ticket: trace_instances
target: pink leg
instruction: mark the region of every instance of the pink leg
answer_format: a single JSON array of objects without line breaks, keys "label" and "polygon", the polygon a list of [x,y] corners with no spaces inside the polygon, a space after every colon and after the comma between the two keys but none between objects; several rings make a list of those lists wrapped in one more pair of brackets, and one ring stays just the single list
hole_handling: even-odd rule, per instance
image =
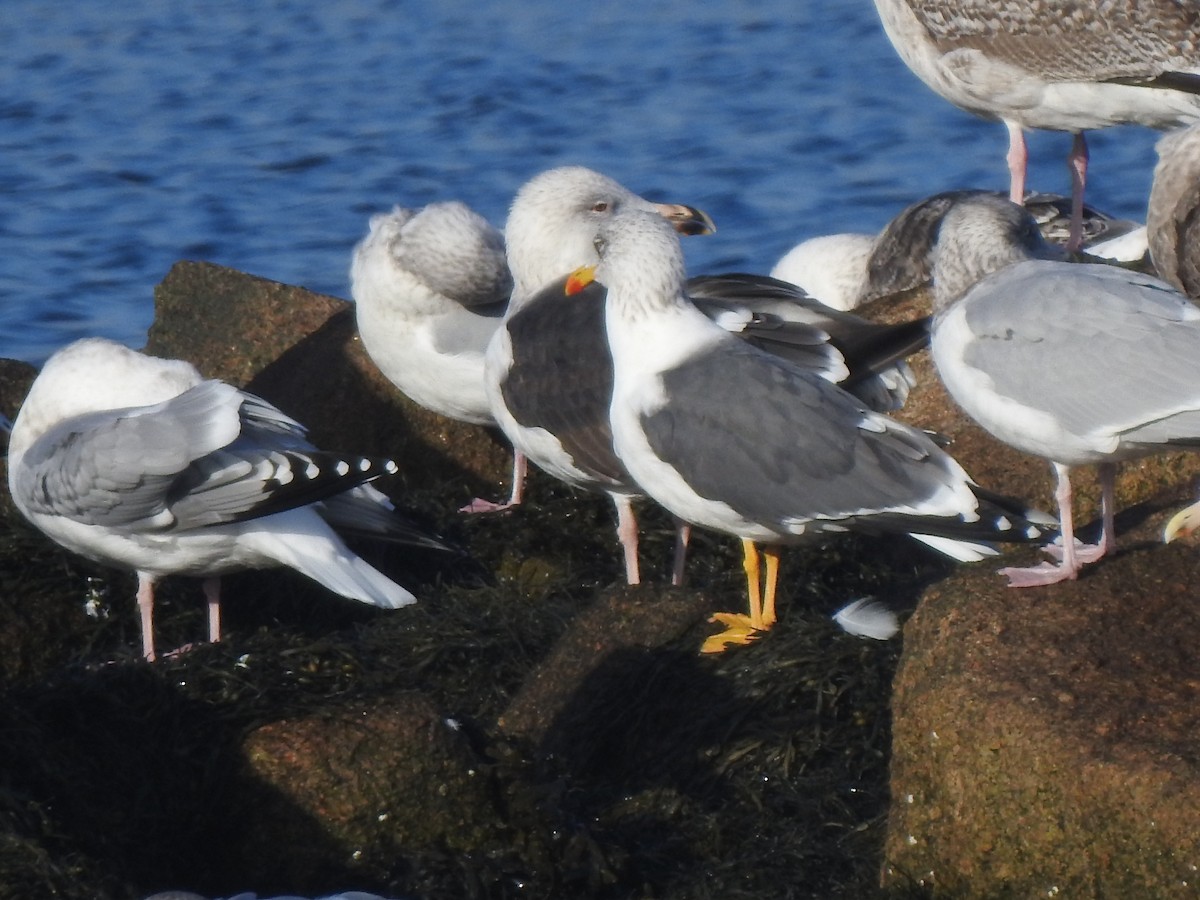
[{"label": "pink leg", "polygon": [[512,475],[512,484],[508,506],[518,506],[523,500],[524,486],[527,474],[527,459],[524,453],[514,448],[514,455]]},{"label": "pink leg", "polygon": [[[1102,531],[1098,544],[1092,545],[1076,541],[1074,547],[1075,558],[1079,564],[1088,564],[1096,562],[1115,548],[1115,479],[1117,468],[1115,463],[1104,463],[1099,465],[1099,478],[1102,494]],[[1062,546],[1050,545],[1043,550],[1056,559],[1062,559],[1064,554]]]},{"label": "pink leg", "polygon": [[1023,205],[1024,198],[1028,155],[1026,142],[1022,127],[1015,122],[1005,121],[1009,136],[1009,149],[1007,157],[1007,161],[1010,173],[1010,200],[1015,203]]},{"label": "pink leg", "polygon": [[458,510],[461,514],[475,514],[495,512],[501,512],[521,504],[527,472],[527,459],[522,452],[514,448],[512,479],[512,486],[509,500],[505,503],[497,503],[480,498],[475,498]]},{"label": "pink leg", "polygon": [[640,584],[640,575],[638,557],[638,534],[636,517],[633,511],[631,499],[627,496],[619,494],[611,494],[616,509],[618,521],[617,528],[617,536],[624,550],[625,565],[628,584],[634,585]]},{"label": "pink leg", "polygon": [[1068,157],[1068,163],[1071,171],[1072,185],[1072,209],[1068,242],[1066,248],[1069,253],[1077,253],[1082,246],[1083,232],[1082,226],[1083,214],[1083,201],[1089,155],[1084,134],[1080,132],[1074,135],[1072,149]]},{"label": "pink leg", "polygon": [[221,636],[220,613],[220,577],[212,577],[203,580],[203,589],[207,604],[209,627],[209,641],[214,643],[220,641]]},{"label": "pink leg", "polygon": [[1069,478],[1069,467],[1055,462],[1053,466],[1057,476],[1056,499],[1059,508],[1062,545],[1062,562],[1057,566],[1047,562],[1028,568],[1009,567],[1000,570],[1000,574],[1007,576],[1011,587],[1028,587],[1049,585],[1076,578],[1081,564],[1077,558],[1073,529],[1072,494]]},{"label": "pink leg", "polygon": [[671,584],[678,587],[684,585],[685,566],[688,547],[690,541],[691,525],[681,520],[676,520],[676,537],[671,580]]},{"label": "pink leg", "polygon": [[143,649],[143,656],[149,662],[153,662],[157,659],[154,644],[153,612],[154,600],[154,582],[152,576],[139,571],[136,598],[140,615]]}]

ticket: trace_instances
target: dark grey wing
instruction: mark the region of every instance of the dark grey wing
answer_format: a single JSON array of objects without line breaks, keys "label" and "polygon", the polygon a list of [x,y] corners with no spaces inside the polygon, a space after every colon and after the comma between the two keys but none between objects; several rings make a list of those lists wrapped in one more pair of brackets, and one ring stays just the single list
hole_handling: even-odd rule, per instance
[{"label": "dark grey wing", "polygon": [[764,276],[735,273],[714,276],[701,276],[688,280],[688,292],[697,306],[711,318],[720,321],[716,311],[740,307],[750,310],[751,319],[738,335],[759,348],[816,372],[829,372],[839,363],[848,372],[836,381],[854,394],[867,381],[890,369],[898,362],[928,345],[930,317],[893,325],[875,323],[850,313],[829,307],[791,283]]},{"label": "dark grey wing", "polygon": [[[835,527],[885,533],[914,533],[967,541],[1027,541],[1043,533],[1023,517],[1024,505],[981,491],[965,480],[960,468],[922,433],[864,409],[852,396],[817,376],[798,371],[783,361],[734,347],[720,352],[720,358],[699,357],[663,374],[668,406],[641,419],[648,443],[659,458],[676,469],[687,484],[702,497],[727,504],[745,518],[776,530],[814,519]],[[957,488],[975,496],[962,498],[963,515],[947,513],[946,493]]]},{"label": "dark grey wing", "polygon": [[734,347],[720,350],[720,357],[699,356],[662,375],[668,406],[642,419],[649,445],[660,458],[678,470],[686,482],[702,497],[723,501],[745,517],[772,527],[794,519],[819,518],[843,521],[901,506],[920,507],[925,499],[943,490],[947,474],[943,456],[927,439],[904,426],[880,427],[886,420],[865,410],[852,396],[822,379],[767,356]]},{"label": "dark grey wing", "polygon": [[609,415],[613,386],[613,364],[606,337],[605,316],[606,289],[595,281],[573,297],[565,294],[565,278],[544,288],[511,316],[506,324],[511,341],[512,364],[500,383],[500,391],[508,411],[523,428],[541,428],[554,435],[578,468],[602,480],[625,483],[629,476],[613,450]]},{"label": "dark grey wing", "polygon": [[687,284],[688,295],[700,311],[732,333],[765,351],[789,360],[799,366],[838,381],[845,377],[845,363],[824,325],[833,321],[823,314],[827,308],[795,285],[772,278],[736,273],[692,277]]}]

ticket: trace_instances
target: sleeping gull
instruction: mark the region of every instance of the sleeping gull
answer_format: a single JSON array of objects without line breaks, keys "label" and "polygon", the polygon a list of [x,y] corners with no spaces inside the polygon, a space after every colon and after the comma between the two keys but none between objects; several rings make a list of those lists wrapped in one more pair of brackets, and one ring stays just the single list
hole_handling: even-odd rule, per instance
[{"label": "sleeping gull", "polygon": [[[350,275],[358,329],[366,352],[385,377],[414,402],[441,415],[472,424],[495,426],[483,377],[485,350],[507,306],[512,284],[507,265],[503,235],[478,214],[459,201],[432,203],[417,211],[398,206],[389,213],[371,216],[368,234],[355,247]],[[519,451],[515,454],[510,499],[503,506],[476,499],[466,510],[485,511],[507,508],[521,502],[526,464]]]},{"label": "sleeping gull", "polygon": [[[784,254],[772,269],[771,276],[793,283],[815,298],[838,309],[851,310],[882,297],[890,297],[927,285],[932,278],[933,250],[942,216],[959,200],[970,195],[996,192],[962,189],[938,193],[911,204],[894,217],[878,234],[848,233],[824,235],[801,241]],[[1083,210],[1083,252],[1095,257],[1125,262],[1141,261],[1147,252],[1146,228],[1133,221],[1115,218],[1086,205]],[[1025,195],[1024,206],[1033,215],[1046,241],[1063,245],[1068,241],[1071,199],[1057,194],[1033,193]]]},{"label": "sleeping gull", "polygon": [[784,254],[769,272],[770,276],[796,285],[808,294],[837,309],[849,311],[862,304],[867,290],[866,279],[868,264],[875,241],[875,235],[866,233],[837,233],[812,237],[799,242]]},{"label": "sleeping gull", "polygon": [[[960,108],[1005,123],[1009,134],[1010,199],[1019,203],[1024,195],[1027,154],[1023,128],[1071,132],[1075,136],[1069,158],[1075,211],[1081,210],[1088,162],[1084,130],[1123,124],[1138,124],[1164,130],[1200,119],[1200,50],[1195,9],[1179,0],[1146,0],[1117,4],[1098,4],[1084,0],[875,0],[885,32],[907,66],[934,91]],[[1078,250],[1080,216],[1075,212],[1069,249]]]},{"label": "sleeping gull", "polygon": [[304,428],[269,403],[219,381],[205,379],[187,362],[149,357],[103,338],[80,339],[52,355],[36,378],[14,424],[8,454],[9,487],[16,506],[33,525],[65,548],[107,565],[137,571],[144,658],[155,660],[153,617],[154,583],[163,576],[178,574],[204,577],[211,640],[220,640],[219,575],[244,569],[289,566],[343,596],[388,609],[415,603],[413,595],[364,562],[344,545],[331,524],[434,548],[441,545],[394,517],[388,499],[364,482],[395,471],[394,462],[321,452],[304,439]]},{"label": "sleeping gull", "polygon": [[1193,126],[1164,136],[1157,144],[1159,159],[1155,169],[1148,202],[1147,219],[1151,259],[1159,276],[1192,298],[1200,298],[1200,126]]},{"label": "sleeping gull", "polygon": [[[707,640],[706,651],[719,651],[730,643],[744,643],[773,624],[780,546],[836,532],[907,533],[957,560],[975,560],[996,553],[987,541],[1034,539],[1040,531],[972,483],[961,467],[922,432],[873,411],[812,368],[778,358],[737,339],[699,312],[687,297],[683,257],[677,237],[661,219],[633,209],[600,226],[596,240],[599,264],[573,272],[565,290],[575,294],[596,280],[607,287],[606,325],[616,371],[610,420],[616,452],[638,485],[651,497],[684,521],[737,536],[743,541],[750,615],[718,614],[727,630]],[[758,543],[764,543],[765,585],[760,570]]]},{"label": "sleeping gull", "polygon": [[[1050,550],[1062,563],[1003,570],[1014,587],[1037,586],[1075,578],[1082,564],[1095,561],[1114,547],[1114,480],[1118,461],[1200,444],[1200,310],[1162,280],[1104,264],[1075,264],[1057,260],[1024,210],[998,197],[976,197],[963,202],[945,214],[937,246],[934,277],[935,311],[932,354],[939,375],[953,399],[988,432],[1018,450],[1049,459],[1056,475],[1062,546]],[[1103,531],[1096,546],[1078,545],[1074,538],[1069,469],[1083,464],[1100,464]]]},{"label": "sleeping gull", "polygon": [[[613,367],[604,336],[602,289],[564,303],[563,280],[575,268],[595,261],[594,237],[599,224],[626,209],[640,209],[660,216],[682,233],[705,233],[714,229],[709,217],[689,206],[651,203],[604,175],[581,167],[563,167],[539,174],[517,193],[505,228],[514,289],[504,324],[489,347],[486,370],[495,418],[515,446],[551,475],[573,486],[608,493],[617,510],[619,540],[624,550],[627,582],[638,583],[637,528],[631,500],[641,494],[612,450],[608,416]],[[925,322],[882,327],[822,306],[786,284],[758,277],[735,274],[694,279],[690,284],[707,314],[723,327],[780,354],[817,359],[830,378],[850,380],[867,398],[891,408],[901,403],[911,385],[911,375],[894,367],[896,359],[925,345]],[[686,531],[680,533],[672,579],[680,582]],[[847,356],[862,355],[848,367],[838,344],[845,346]]]}]

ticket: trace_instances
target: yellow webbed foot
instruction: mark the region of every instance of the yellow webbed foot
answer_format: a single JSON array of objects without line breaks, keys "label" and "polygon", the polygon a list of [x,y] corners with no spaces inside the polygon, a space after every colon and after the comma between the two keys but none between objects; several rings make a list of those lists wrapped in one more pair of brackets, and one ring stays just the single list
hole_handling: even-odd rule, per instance
[{"label": "yellow webbed foot", "polygon": [[708,621],[725,625],[725,630],[707,638],[700,649],[702,653],[721,653],[730,645],[746,645],[757,639],[766,629],[760,625],[756,626],[750,615],[731,613],[715,613]]}]

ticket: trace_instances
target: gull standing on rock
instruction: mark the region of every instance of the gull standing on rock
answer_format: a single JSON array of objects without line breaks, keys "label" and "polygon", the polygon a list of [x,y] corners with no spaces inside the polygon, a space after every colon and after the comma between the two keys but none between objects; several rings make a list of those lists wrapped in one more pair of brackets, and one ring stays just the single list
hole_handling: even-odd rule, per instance
[{"label": "gull standing on rock", "polygon": [[1075,136],[1068,160],[1072,175],[1073,217],[1069,251],[1080,249],[1082,205],[1088,156],[1083,131],[1121,124],[1138,124],[1162,130],[1200,120],[1200,14],[1193,3],[1176,0],[1132,0],[1120,3],[1103,3],[1092,0],[876,0],[876,6],[889,40],[908,67],[933,90],[960,108],[1005,123],[1009,134],[1010,199],[1019,203],[1024,196],[1027,153],[1023,129],[1034,128],[1070,132]]},{"label": "gull standing on rock", "polygon": [[103,338],[80,339],[52,355],[36,378],[12,428],[8,454],[8,483],[15,505],[31,523],[61,546],[104,564],[137,571],[144,657],[155,660],[153,620],[154,583],[167,574],[205,577],[210,640],[220,640],[219,575],[250,568],[291,567],[340,595],[386,609],[415,603],[414,596],[348,550],[332,526],[406,543],[440,548],[441,544],[396,517],[386,496],[364,483],[397,470],[393,462],[317,451],[305,438],[303,427],[266,401],[217,380],[205,380],[189,362],[149,357]]},{"label": "gull standing on rock", "polygon": [[[638,583],[637,528],[631,501],[641,493],[613,452],[608,413],[612,391],[612,362],[604,332],[604,292],[599,286],[567,302],[562,286],[573,268],[597,262],[594,239],[598,226],[629,209],[657,215],[683,235],[712,232],[712,220],[691,206],[651,203],[604,175],[582,167],[563,167],[539,174],[517,193],[506,226],[509,266],[514,279],[513,296],[503,324],[488,350],[487,375],[495,417],[515,446],[546,471],[570,485],[608,493],[615,503],[628,583]],[[693,278],[689,285],[704,313],[729,332],[780,355],[819,365],[827,378],[844,382],[870,402],[891,410],[902,403],[913,381],[901,357],[923,347],[927,339],[927,321],[885,327],[830,309],[784,283],[757,276],[734,274]],[[671,579],[681,581],[686,530],[681,530]]]},{"label": "gull standing on rock", "polygon": [[[366,352],[387,379],[414,402],[438,414],[471,424],[496,426],[485,387],[484,360],[487,346],[502,320],[512,288],[503,235],[478,214],[458,201],[434,203],[417,210],[398,207],[370,219],[369,232],[355,248],[350,274],[358,328]],[[479,512],[506,508],[521,503],[526,462],[519,450],[515,452],[510,498],[503,506],[476,499],[465,510]]]},{"label": "gull standing on rock", "polygon": [[[780,546],[838,532],[907,533],[957,560],[974,560],[996,553],[987,541],[1036,539],[1041,533],[1017,509],[974,485],[962,468],[924,433],[871,410],[816,370],[768,354],[732,336],[699,311],[687,296],[684,263],[678,238],[660,218],[634,209],[600,226],[596,240],[599,264],[575,271],[565,289],[574,294],[596,280],[607,287],[606,324],[616,374],[610,413],[615,450],[640,488],[682,520],[742,538],[750,608],[749,615],[720,614],[727,631],[709,638],[704,650],[719,651],[730,643],[745,643],[773,624]],[[760,572],[758,543],[764,544],[765,585]]]},{"label": "gull standing on rock", "polygon": [[[953,399],[988,432],[1016,449],[1049,459],[1056,474],[1062,545],[1048,549],[1061,563],[1003,570],[1013,587],[1038,586],[1075,578],[1082,565],[1097,560],[1115,547],[1115,472],[1120,461],[1174,449],[1200,446],[1200,309],[1164,281],[1113,266],[1062,262],[1042,240],[1035,223],[1022,208],[997,197],[981,196],[964,200],[945,215],[938,239],[934,272],[935,320],[931,348],[936,369]],[[1099,463],[1102,492],[1102,533],[1096,546],[1076,544],[1074,537],[1070,467]]]},{"label": "gull standing on rock", "polygon": [[[487,349],[485,379],[494,417],[515,448],[547,473],[574,487],[607,493],[616,507],[618,539],[623,549],[627,583],[640,584],[637,524],[631,501],[640,494],[613,453],[606,412],[611,394],[611,364],[603,333],[603,305],[562,302],[562,281],[573,269],[594,260],[593,238],[597,225],[627,205],[649,210],[685,233],[710,233],[711,219],[689,206],[650,203],[603,175],[581,167],[563,167],[543,172],[524,185],[515,197],[505,226],[509,268],[515,285],[503,322]],[[682,581],[687,531],[678,532],[672,580]]]}]

